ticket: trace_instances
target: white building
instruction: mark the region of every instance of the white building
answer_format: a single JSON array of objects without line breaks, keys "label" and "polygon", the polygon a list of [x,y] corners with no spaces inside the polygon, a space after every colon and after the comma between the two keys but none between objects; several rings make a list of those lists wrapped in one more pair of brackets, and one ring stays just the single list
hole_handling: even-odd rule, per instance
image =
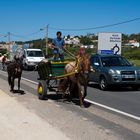
[{"label": "white building", "polygon": [[129,46],[140,47],[140,43],[135,40],[129,40],[128,46],[129,44]]},{"label": "white building", "polygon": [[69,38],[65,37],[64,40],[65,40],[65,44],[73,44],[78,45],[80,42],[79,38],[75,37],[71,37]]}]

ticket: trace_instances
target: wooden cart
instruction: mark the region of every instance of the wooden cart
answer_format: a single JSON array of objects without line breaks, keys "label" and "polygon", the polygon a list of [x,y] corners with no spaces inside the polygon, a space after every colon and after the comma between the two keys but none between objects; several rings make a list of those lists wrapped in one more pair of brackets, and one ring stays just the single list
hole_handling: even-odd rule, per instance
[{"label": "wooden cart", "polygon": [[[39,83],[38,81],[38,86],[37,90],[39,99],[41,99],[42,100],[47,98],[47,95],[48,91],[53,91],[51,90],[57,91],[58,85],[55,83],[61,79],[67,78],[66,77],[74,74],[77,73],[77,67],[76,65],[75,71],[68,74],[64,74],[64,69],[66,64],[70,62],[70,61],[59,62],[55,62],[51,61],[52,62],[48,62],[46,63],[44,62],[40,62],[37,67],[39,77],[38,79]],[[51,74],[53,75],[50,75],[50,70],[48,68],[48,64],[51,65]]]}]

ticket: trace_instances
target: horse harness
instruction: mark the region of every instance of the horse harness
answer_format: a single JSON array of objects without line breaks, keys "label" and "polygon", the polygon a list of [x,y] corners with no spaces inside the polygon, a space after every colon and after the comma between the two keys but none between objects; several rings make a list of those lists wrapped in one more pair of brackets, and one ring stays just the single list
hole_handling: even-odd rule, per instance
[{"label": "horse harness", "polygon": [[19,63],[16,61],[15,63],[14,61],[15,67],[14,71],[15,69],[15,75],[16,75],[21,72],[21,68]]}]

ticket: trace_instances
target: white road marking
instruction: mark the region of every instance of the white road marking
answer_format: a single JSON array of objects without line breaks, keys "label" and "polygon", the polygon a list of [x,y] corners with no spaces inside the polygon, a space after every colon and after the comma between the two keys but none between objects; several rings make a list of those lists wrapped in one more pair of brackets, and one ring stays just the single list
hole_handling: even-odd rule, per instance
[{"label": "white road marking", "polygon": [[[97,105],[98,106],[106,109],[120,114],[131,118],[136,120],[140,121],[140,117],[127,113],[117,109],[104,105],[90,100],[86,99],[83,100],[87,102],[88,102],[94,105]],[[33,81],[22,77],[23,80],[30,82],[34,84],[38,85],[38,82],[35,82]],[[4,71],[3,73],[5,73]]]},{"label": "white road marking", "polygon": [[113,108],[110,107],[96,102],[86,99],[83,100],[85,101],[98,106],[106,109],[111,111],[116,112],[120,114],[131,118],[136,120],[140,121],[140,117],[127,113],[117,109]]},{"label": "white road marking", "polygon": [[21,79],[22,79],[33,84],[39,85],[38,84],[38,82],[33,81],[22,77]]}]

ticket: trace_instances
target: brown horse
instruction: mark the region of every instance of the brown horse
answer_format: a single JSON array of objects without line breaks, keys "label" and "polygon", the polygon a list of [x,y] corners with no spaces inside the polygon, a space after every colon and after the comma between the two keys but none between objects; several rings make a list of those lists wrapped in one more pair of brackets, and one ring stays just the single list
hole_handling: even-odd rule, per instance
[{"label": "brown horse", "polygon": [[89,72],[90,68],[90,56],[86,54],[83,56],[78,55],[76,58],[76,61],[68,63],[65,67],[65,74],[69,74],[70,73],[75,72],[75,74],[73,74],[65,78],[60,84],[59,90],[60,88],[64,94],[65,93],[68,87],[69,88],[69,92],[71,99],[73,96],[77,96],[79,97],[80,105],[81,106],[83,106],[83,102],[85,97],[86,97],[87,93],[87,83],[88,79],[87,78],[89,77],[85,76],[85,72],[87,74]]},{"label": "brown horse", "polygon": [[20,83],[22,72],[23,67],[22,62],[22,60],[19,59],[15,60],[15,61],[8,64],[7,68],[8,78],[8,82],[10,86],[10,91],[13,92],[14,92],[14,82],[15,78],[18,78],[18,90],[20,90]]}]

